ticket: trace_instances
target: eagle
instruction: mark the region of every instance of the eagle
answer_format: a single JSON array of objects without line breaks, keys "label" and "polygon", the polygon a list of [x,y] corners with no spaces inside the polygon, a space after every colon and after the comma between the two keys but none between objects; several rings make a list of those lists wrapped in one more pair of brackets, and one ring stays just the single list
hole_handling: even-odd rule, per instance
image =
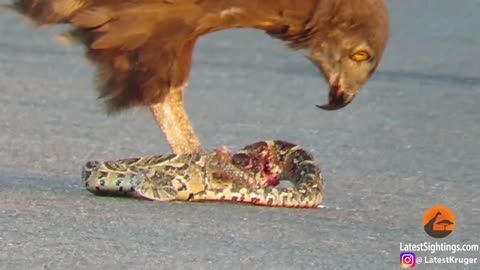
[{"label": "eagle", "polygon": [[121,0],[15,0],[10,7],[34,21],[37,25],[70,24],[74,27],[61,36],[78,41],[86,46],[86,55],[97,67],[99,96],[105,101],[107,112],[111,113],[135,106],[148,106],[174,153],[178,154],[203,152],[202,146],[191,125],[183,104],[184,91],[187,86],[195,44],[199,37],[209,33],[231,28],[250,28],[265,31],[268,35],[281,40],[290,48],[301,51],[319,70],[329,85],[329,103],[317,107],[327,110],[337,110],[349,104],[362,86],[374,72],[382,57],[388,38],[388,10],[383,0]]}]

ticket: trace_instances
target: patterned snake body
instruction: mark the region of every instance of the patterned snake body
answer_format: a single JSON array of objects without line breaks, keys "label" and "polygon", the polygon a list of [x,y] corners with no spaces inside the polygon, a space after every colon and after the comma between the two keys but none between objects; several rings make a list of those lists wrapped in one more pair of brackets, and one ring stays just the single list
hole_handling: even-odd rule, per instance
[{"label": "patterned snake body", "polygon": [[262,141],[247,146],[232,155],[226,148],[221,148],[205,154],[164,155],[103,162],[90,161],[83,167],[82,176],[86,187],[90,192],[101,195],[124,195],[160,201],[224,201],[241,202],[267,206],[288,207],[301,207],[308,208],[317,207],[322,200],[323,194],[323,181],[319,167],[313,159],[312,155],[296,145],[283,141]]}]

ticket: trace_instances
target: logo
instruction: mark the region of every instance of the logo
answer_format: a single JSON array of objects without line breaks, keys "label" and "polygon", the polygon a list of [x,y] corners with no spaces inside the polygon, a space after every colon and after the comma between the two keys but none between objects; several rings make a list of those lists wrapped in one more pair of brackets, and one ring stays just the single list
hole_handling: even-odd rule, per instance
[{"label": "logo", "polygon": [[452,210],[445,206],[441,205],[436,205],[426,210],[424,214],[422,223],[424,227],[425,232],[432,237],[437,238],[443,238],[447,236],[454,230],[456,221]]},{"label": "logo", "polygon": [[415,253],[411,252],[402,252],[400,255],[400,267],[403,268],[415,268],[416,264],[416,257]]}]

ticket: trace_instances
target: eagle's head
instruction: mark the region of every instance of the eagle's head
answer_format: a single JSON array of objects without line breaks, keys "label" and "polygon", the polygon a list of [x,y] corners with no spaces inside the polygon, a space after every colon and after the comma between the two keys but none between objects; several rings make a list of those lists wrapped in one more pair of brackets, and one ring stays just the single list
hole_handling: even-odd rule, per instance
[{"label": "eagle's head", "polygon": [[330,16],[316,14],[317,20],[314,28],[315,34],[311,33],[308,43],[307,57],[318,66],[330,86],[329,103],[318,107],[327,110],[335,110],[344,107],[350,103],[363,85],[374,72],[382,57],[388,39],[388,18],[386,8],[383,1],[371,0],[364,1],[335,1],[342,4],[333,5],[334,12],[330,13],[336,15]]}]

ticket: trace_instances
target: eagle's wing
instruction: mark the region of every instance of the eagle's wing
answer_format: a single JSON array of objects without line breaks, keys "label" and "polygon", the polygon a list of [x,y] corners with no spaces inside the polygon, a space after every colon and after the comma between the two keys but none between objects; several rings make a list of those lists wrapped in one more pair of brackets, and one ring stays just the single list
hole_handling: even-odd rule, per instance
[{"label": "eagle's wing", "polygon": [[101,0],[20,0],[15,3],[17,10],[33,19],[39,24],[68,23],[76,26],[73,30],[62,35],[61,37],[78,40],[87,46],[87,57],[98,66],[98,79],[100,96],[106,99],[107,109],[110,112],[140,104],[153,104],[159,102],[169,89],[183,86],[187,81],[190,68],[193,47],[197,37],[195,33],[195,17],[202,12],[197,0],[165,0],[161,1],[143,0],[129,1]]}]

